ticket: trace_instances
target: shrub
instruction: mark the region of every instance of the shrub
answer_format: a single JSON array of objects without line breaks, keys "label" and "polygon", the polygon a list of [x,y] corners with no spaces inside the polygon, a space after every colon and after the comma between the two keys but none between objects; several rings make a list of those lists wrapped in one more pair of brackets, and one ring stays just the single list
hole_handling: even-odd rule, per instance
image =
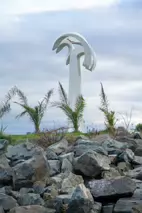
[{"label": "shrub", "polygon": [[136,130],[141,132],[142,130],[142,123],[140,123],[136,125]]},{"label": "shrub", "polygon": [[63,127],[61,127],[61,128],[49,130],[48,129],[44,129],[43,132],[42,131],[39,135],[39,139],[37,139],[37,144],[42,147],[45,148],[46,148],[51,145],[57,142],[58,142],[64,138],[66,134],[67,130],[67,128]]}]

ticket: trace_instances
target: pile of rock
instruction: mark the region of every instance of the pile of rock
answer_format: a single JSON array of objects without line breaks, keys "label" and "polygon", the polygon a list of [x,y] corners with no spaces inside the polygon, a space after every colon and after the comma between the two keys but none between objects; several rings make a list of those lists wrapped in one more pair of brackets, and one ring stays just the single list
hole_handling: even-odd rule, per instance
[{"label": "pile of rock", "polygon": [[32,143],[26,142],[15,146],[7,145],[7,141],[1,140],[0,145],[0,213],[86,213],[142,213],[142,140],[129,138],[128,136],[124,136],[115,140],[107,136],[101,138],[97,137],[96,140],[92,140],[85,138],[79,138],[73,145],[69,145],[67,140],[64,139],[61,141],[48,147],[48,149],[44,150],[40,147]]}]

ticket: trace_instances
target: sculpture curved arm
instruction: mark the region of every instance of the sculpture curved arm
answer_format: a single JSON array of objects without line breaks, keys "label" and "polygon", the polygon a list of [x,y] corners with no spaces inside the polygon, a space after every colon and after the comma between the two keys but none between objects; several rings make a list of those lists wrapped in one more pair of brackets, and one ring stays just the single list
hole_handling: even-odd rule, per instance
[{"label": "sculpture curved arm", "polygon": [[[68,46],[69,50],[69,53],[66,64],[69,64],[70,58],[70,51],[72,50],[73,46],[73,44],[77,44],[82,46],[84,50],[84,56],[83,66],[87,69],[91,71],[95,68],[96,64],[96,59],[95,54],[93,50],[84,37],[77,33],[66,33],[68,34],[64,34],[58,38],[55,42],[53,46],[53,50],[57,49],[56,52],[58,52],[62,50],[65,46]],[[77,42],[71,41],[69,38],[72,37],[79,41]]]}]

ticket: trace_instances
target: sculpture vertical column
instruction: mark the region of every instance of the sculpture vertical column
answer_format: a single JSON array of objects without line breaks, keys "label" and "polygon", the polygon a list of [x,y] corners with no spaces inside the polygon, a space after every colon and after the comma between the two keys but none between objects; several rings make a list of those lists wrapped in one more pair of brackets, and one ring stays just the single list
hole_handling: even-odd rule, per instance
[{"label": "sculpture vertical column", "polygon": [[[83,66],[88,70],[93,71],[91,70],[95,69],[96,64],[96,60],[94,52],[84,37],[77,33],[66,33],[68,34],[64,34],[57,39],[54,44],[53,49],[54,51],[56,48],[56,53],[57,53],[63,49],[66,45],[69,49],[69,52],[68,57],[66,62],[67,66],[68,64],[70,65],[69,70],[69,95],[68,93],[70,107],[73,109],[74,109],[76,101],[78,97],[78,96],[82,95],[81,90],[81,67],[80,60],[81,56],[84,56]],[[83,123],[85,122],[82,122],[81,126],[80,124],[80,130],[83,131]],[[74,39],[78,41],[76,41],[72,40]]]}]

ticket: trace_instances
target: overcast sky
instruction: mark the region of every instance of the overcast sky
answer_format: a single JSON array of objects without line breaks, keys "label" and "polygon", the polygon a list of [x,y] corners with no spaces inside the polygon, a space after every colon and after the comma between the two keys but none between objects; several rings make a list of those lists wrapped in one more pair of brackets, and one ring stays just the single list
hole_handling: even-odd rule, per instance
[{"label": "overcast sky", "polygon": [[[100,82],[102,82],[110,102],[110,107],[118,113],[129,112],[133,107],[133,113],[132,122],[135,124],[142,121],[142,1],[138,0],[88,0],[83,2],[82,0],[51,0],[0,0],[0,94],[1,100],[12,86],[16,85],[25,92],[29,100],[29,104],[33,106],[40,100],[49,89],[54,88],[55,92],[52,100],[58,99],[58,80],[62,83],[65,89],[68,90],[69,67],[65,65],[67,53],[67,48],[58,54],[52,51],[53,42],[63,33],[72,32],[77,32],[83,35],[93,48],[97,56],[97,67],[92,73],[82,68],[82,92],[87,102],[87,106],[85,112],[85,117],[86,125],[93,125],[97,127],[103,126],[103,117],[101,113],[98,109],[100,102],[99,93],[100,95]],[[33,127],[27,117],[25,117],[19,120],[15,120],[15,116],[22,110],[17,106],[12,103],[12,110],[3,120],[4,125],[8,126],[7,131],[9,133],[19,134],[33,131]],[[42,123],[42,128],[65,125],[66,119],[63,113],[56,109],[49,108]]]}]

